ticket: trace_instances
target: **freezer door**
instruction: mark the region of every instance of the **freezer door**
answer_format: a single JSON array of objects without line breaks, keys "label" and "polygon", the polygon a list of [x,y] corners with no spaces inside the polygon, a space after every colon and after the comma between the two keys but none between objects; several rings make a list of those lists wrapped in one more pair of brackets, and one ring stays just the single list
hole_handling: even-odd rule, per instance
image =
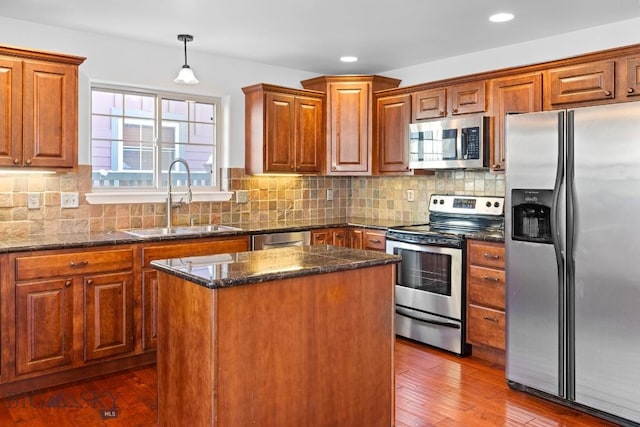
[{"label": "freezer door", "polygon": [[573,256],[575,261],[575,400],[580,403],[640,423],[640,278],[640,230],[638,223],[640,207],[640,103],[636,102],[599,107],[591,107],[574,110],[575,142],[574,221],[575,239]]},{"label": "freezer door", "polygon": [[[518,241],[511,238],[513,230],[512,190],[524,189],[553,190],[556,185],[556,176],[559,156],[562,152],[564,137],[563,114],[556,112],[538,113],[508,116],[506,127],[506,199],[508,208],[505,215],[507,344],[506,357],[506,374],[507,380],[551,394],[564,397],[561,339],[560,295],[563,291],[558,279],[564,270],[557,263],[556,251],[553,244]],[[564,224],[556,224],[552,232],[564,236]],[[560,205],[564,205],[564,198],[559,198]]]}]

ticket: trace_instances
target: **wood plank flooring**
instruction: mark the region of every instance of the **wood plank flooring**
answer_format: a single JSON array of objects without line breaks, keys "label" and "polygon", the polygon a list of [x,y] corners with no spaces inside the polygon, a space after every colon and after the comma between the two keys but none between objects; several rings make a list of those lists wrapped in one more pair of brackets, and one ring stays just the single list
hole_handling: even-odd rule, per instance
[{"label": "wood plank flooring", "polygon": [[[419,426],[529,426],[533,427],[552,426],[615,426],[599,419],[529,395],[511,390],[506,385],[503,370],[472,357],[461,358],[399,338],[396,342],[396,427]],[[157,407],[156,398],[156,373],[155,366],[126,372],[37,393],[0,400],[0,426],[68,427],[89,426],[156,426]],[[118,413],[108,412],[116,407]]]}]

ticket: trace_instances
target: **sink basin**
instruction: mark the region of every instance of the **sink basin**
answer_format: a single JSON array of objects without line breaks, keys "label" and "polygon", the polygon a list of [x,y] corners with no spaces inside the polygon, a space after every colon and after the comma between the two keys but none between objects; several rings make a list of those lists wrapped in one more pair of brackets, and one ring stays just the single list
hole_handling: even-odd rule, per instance
[{"label": "sink basin", "polygon": [[218,233],[234,231],[241,231],[242,229],[230,226],[209,224],[211,225],[178,226],[169,228],[165,227],[158,227],[142,229],[132,229],[120,230],[123,232],[138,237],[155,237],[175,235],[181,235]]}]

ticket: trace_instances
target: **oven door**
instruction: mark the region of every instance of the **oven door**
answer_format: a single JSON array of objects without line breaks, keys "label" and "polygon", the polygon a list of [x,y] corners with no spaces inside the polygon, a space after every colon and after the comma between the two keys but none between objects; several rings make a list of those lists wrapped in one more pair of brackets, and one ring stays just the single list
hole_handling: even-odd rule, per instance
[{"label": "oven door", "polygon": [[462,282],[462,262],[463,254],[462,249],[401,242],[387,239],[387,253],[399,255],[403,258],[397,269],[397,278],[395,294],[396,300],[396,305],[461,321],[462,317]]}]

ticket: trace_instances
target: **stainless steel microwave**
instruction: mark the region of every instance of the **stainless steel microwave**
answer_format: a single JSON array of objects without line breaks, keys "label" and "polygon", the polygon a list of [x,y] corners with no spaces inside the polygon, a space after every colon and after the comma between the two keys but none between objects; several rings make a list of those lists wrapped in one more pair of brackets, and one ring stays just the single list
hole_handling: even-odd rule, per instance
[{"label": "stainless steel microwave", "polygon": [[409,159],[409,165],[411,169],[479,169],[488,167],[489,147],[491,131],[491,119],[483,114],[470,114],[447,119],[423,122],[410,124]]}]

